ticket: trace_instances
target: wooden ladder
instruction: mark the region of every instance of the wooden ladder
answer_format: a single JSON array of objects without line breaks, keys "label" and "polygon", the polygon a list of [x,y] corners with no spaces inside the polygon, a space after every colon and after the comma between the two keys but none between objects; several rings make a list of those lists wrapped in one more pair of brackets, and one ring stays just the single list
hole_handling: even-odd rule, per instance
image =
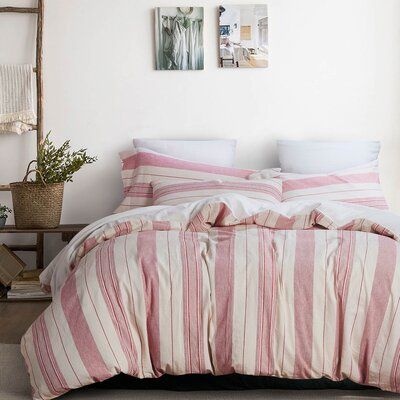
[{"label": "wooden ladder", "polygon": [[[0,13],[37,14],[36,45],[36,62],[33,70],[36,74],[36,89],[37,99],[36,98],[37,125],[31,130],[36,130],[37,138],[37,152],[38,154],[40,144],[43,139],[43,71],[42,66],[43,46],[44,3],[44,0],[37,0],[37,7],[14,7],[10,6],[4,7],[0,7]],[[38,267],[43,267],[43,246],[44,234],[41,232],[36,234],[36,245],[29,246],[17,245],[13,246],[13,251],[37,251],[36,263]],[[10,188],[9,184],[0,184],[0,191],[10,192]]]},{"label": "wooden ladder", "polygon": [[[34,70],[36,74],[36,85],[37,99],[36,103],[37,107],[37,125],[31,130],[36,130],[37,134],[37,151],[38,153],[39,146],[43,138],[43,81],[42,60],[43,50],[42,46],[43,42],[43,31],[44,9],[44,0],[37,0],[37,7],[30,8],[26,7],[0,7],[0,13],[15,13],[26,14],[28,13],[37,15],[36,45],[36,64]],[[10,186],[7,184],[0,184],[0,191],[10,191]]]}]

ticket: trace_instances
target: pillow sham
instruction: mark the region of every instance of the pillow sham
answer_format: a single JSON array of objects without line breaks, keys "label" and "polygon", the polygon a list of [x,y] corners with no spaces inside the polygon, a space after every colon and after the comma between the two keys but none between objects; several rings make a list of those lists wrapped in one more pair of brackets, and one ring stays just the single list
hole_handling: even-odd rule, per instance
[{"label": "pillow sham", "polygon": [[372,162],[378,158],[380,150],[380,141],[350,141],[346,142],[326,141],[307,141],[285,140],[278,140],[278,153],[280,165],[283,172],[297,173],[302,174],[314,174],[329,173],[354,167]]},{"label": "pillow sham", "polygon": [[235,160],[236,148],[237,140],[168,140],[146,139],[133,139],[133,144],[135,148],[146,148],[155,152],[176,158],[218,166],[233,167]]},{"label": "pillow sham", "polygon": [[282,181],[278,179],[267,179],[269,180],[249,181],[228,181],[218,180],[198,182],[199,181],[156,181],[152,182],[153,192],[153,199],[154,205],[176,205],[201,200],[205,198],[224,194],[233,193],[240,194],[249,198],[268,203],[276,204],[281,202],[282,192]]},{"label": "pillow sham", "polygon": [[280,177],[282,180],[282,198],[283,202],[315,199],[316,201],[329,200],[345,202],[381,209],[389,209],[381,187],[378,166],[378,161],[374,162],[361,166],[330,174],[312,174],[314,175],[301,174],[281,173]]},{"label": "pillow sham", "polygon": [[[163,179],[172,180],[195,180],[200,181],[218,179],[228,180],[232,181],[245,179],[255,171],[251,170],[224,167],[186,161],[167,156],[145,149],[140,148],[128,153],[121,153],[122,169],[122,177],[125,197],[122,203],[115,212],[121,212],[135,208],[153,205],[151,181]],[[279,170],[265,170],[266,179],[279,174]]]}]

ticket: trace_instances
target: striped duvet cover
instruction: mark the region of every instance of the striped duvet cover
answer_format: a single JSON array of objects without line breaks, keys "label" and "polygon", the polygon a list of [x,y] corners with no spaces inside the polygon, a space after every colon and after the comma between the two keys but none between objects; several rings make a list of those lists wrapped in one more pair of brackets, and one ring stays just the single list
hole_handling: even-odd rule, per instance
[{"label": "striped duvet cover", "polygon": [[123,373],[141,378],[198,373],[227,374],[234,373],[304,379],[326,377],[335,380],[350,379],[358,383],[376,386],[389,391],[400,392],[400,273],[398,257],[399,218],[388,212],[334,203],[316,203],[263,206],[239,196],[230,195],[179,207],[153,207],[149,210],[122,214],[86,230],[63,251],[41,278],[44,285],[51,285],[54,292],[53,303],[30,328],[22,340],[21,347],[30,376],[34,399],[52,399],[68,391]]}]

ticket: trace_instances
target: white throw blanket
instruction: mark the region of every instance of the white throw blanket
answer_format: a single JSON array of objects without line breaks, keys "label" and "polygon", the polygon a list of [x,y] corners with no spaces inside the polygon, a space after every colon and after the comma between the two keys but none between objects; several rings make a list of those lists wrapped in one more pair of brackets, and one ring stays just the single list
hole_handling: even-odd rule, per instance
[{"label": "white throw blanket", "polygon": [[32,126],[36,124],[36,116],[34,108],[33,91],[33,69],[32,65],[0,65],[0,132],[11,132],[19,134],[32,130]]}]

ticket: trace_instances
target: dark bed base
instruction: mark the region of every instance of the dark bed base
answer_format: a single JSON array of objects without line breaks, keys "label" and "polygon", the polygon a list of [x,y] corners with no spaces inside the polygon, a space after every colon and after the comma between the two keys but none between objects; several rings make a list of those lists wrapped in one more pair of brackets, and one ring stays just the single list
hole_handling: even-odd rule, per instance
[{"label": "dark bed base", "polygon": [[348,380],[335,382],[325,378],[308,380],[295,380],[270,377],[248,376],[235,374],[224,376],[202,375],[191,375],[177,376],[165,375],[157,379],[140,379],[121,374],[102,383],[97,383],[91,386],[106,389],[154,390],[186,391],[221,390],[244,390],[267,389],[317,390],[326,389],[361,390],[372,388],[359,385]]}]

